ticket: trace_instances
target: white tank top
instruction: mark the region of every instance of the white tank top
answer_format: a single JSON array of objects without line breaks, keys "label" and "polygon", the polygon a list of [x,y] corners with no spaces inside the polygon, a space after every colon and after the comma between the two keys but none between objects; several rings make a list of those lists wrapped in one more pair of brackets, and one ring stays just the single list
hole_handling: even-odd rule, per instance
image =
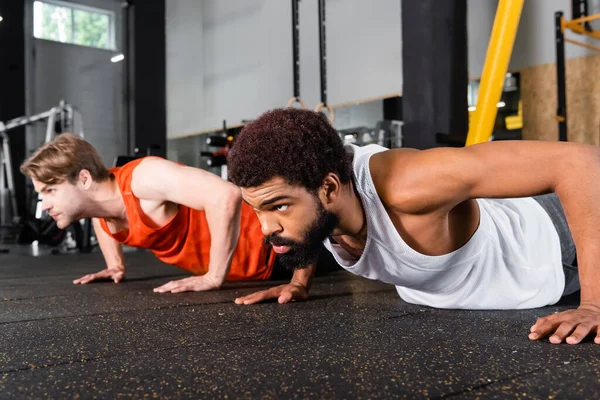
[{"label": "white tank top", "polygon": [[365,211],[367,227],[367,237],[364,250],[359,260],[353,257],[340,246],[327,240],[324,244],[343,268],[357,275],[395,285],[400,296],[406,302],[439,308],[478,309],[515,309],[536,308],[556,303],[561,298],[565,282],[558,234],[547,212],[533,198],[496,199],[476,199],[480,212],[480,223],[475,233],[465,245],[451,253],[439,256],[430,256],[419,253],[407,245],[396,230],[377,193],[370,174],[369,161],[371,155],[388,149],[377,145],[359,147],[352,145],[355,185]]}]

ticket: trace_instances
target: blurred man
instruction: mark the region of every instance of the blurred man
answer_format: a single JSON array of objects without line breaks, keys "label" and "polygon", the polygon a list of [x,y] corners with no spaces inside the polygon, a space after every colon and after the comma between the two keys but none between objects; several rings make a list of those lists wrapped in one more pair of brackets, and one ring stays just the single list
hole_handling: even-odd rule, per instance
[{"label": "blurred man", "polygon": [[21,167],[21,171],[32,179],[36,191],[42,195],[42,206],[56,221],[58,227],[63,228],[83,218],[93,218],[96,235],[107,265],[106,269],[75,280],[75,284],[83,284],[102,279],[108,279],[118,283],[125,277],[126,265],[121,245],[149,249],[163,262],[182,268],[198,276],[168,282],[154,291],[158,293],[208,290],[220,288],[226,280],[265,280],[271,276],[275,258],[264,241],[259,222],[252,208],[242,203],[239,188],[206,171],[177,164],[158,157],[141,158],[109,170],[104,166],[98,153],[90,144],[78,136],[70,134],[61,134],[35,152]]}]

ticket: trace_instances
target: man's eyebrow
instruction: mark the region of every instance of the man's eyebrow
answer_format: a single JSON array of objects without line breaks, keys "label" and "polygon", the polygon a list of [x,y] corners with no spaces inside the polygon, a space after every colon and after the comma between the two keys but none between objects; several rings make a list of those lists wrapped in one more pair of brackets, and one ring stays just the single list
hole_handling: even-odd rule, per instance
[{"label": "man's eyebrow", "polygon": [[286,200],[290,198],[291,197],[284,195],[280,195],[282,196],[277,196],[270,199],[265,200],[261,203],[259,207],[262,208],[268,205],[272,204],[281,200]]}]

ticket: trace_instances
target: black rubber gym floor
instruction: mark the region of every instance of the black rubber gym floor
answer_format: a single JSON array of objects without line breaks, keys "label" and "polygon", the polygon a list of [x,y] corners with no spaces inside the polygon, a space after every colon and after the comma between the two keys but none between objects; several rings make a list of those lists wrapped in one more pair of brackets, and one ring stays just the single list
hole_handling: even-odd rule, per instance
[{"label": "black rubber gym floor", "polygon": [[185,273],[159,262],[148,252],[127,253],[129,265],[128,280],[120,284],[104,283],[73,285],[71,280],[104,267],[100,254],[33,257],[11,253],[0,256],[0,398],[191,398],[268,399],[309,398],[327,399],[340,398],[600,398],[600,347],[590,341],[574,346],[529,341],[526,333],[537,317],[577,304],[577,299],[569,299],[560,306],[528,311],[485,312],[436,310],[402,303],[392,286],[361,279],[341,271],[316,279],[309,302],[280,305],[275,302],[250,306],[234,305],[233,298],[275,284],[271,282],[229,284],[218,292],[155,295],[151,289]]}]

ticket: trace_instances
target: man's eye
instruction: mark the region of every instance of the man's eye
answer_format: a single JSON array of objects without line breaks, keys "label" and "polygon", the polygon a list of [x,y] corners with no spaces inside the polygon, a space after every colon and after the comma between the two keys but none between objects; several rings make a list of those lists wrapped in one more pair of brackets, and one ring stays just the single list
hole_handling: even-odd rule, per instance
[{"label": "man's eye", "polygon": [[279,205],[275,207],[277,210],[282,212],[287,210],[288,206],[289,205]]}]

